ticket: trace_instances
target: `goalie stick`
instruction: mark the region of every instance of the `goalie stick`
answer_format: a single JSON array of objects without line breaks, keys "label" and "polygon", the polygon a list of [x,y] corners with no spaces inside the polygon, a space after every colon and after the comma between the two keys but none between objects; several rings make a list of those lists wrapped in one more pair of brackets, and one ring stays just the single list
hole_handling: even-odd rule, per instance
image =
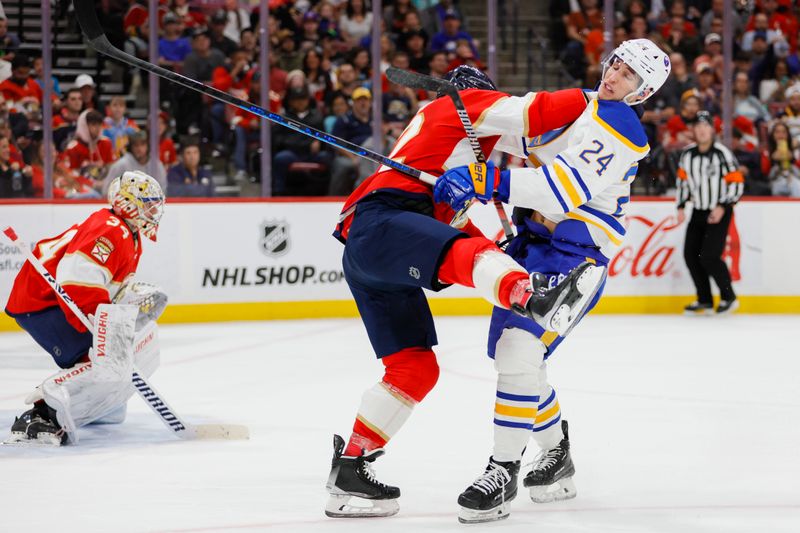
[{"label": "goalie stick", "polygon": [[[135,367],[132,376],[132,384],[137,392],[151,409],[170,430],[177,436],[185,440],[198,439],[229,439],[236,440],[249,438],[249,431],[246,426],[223,424],[215,424],[193,425],[184,420],[168,405],[166,401]],[[89,331],[94,331],[94,327],[90,320],[80,309],[65,290],[45,268],[41,262],[28,247],[23,246],[15,230],[9,226],[2,231],[12,243],[24,256],[51,287],[57,295],[68,307]]]},{"label": "goalie stick", "polygon": [[[394,67],[389,67],[386,72],[387,78],[393,82],[410,88],[421,89],[447,95],[454,103],[456,110],[476,159],[480,163],[485,163],[486,159],[481,148],[471,120],[456,86],[445,80]],[[514,238],[513,230],[503,205],[499,200],[495,199],[493,202],[502,226],[506,239]],[[456,218],[461,217],[471,204],[469,204],[457,213]]]}]

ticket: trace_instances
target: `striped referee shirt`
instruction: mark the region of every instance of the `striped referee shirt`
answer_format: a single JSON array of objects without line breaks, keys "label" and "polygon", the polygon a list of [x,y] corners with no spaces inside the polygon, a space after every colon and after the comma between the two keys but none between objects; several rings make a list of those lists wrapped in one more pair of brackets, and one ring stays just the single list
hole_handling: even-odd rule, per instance
[{"label": "striped referee shirt", "polygon": [[681,154],[677,176],[677,208],[683,208],[688,201],[692,202],[694,209],[701,210],[710,210],[719,205],[733,205],[739,200],[743,193],[744,185],[744,176],[738,170],[738,164],[734,155],[729,149],[716,141],[705,153],[701,152],[696,144],[692,144]]}]

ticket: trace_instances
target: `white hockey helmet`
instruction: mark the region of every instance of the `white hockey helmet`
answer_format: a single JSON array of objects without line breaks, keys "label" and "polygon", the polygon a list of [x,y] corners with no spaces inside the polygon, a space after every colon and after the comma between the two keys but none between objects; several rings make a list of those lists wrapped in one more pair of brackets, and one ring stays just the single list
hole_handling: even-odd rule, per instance
[{"label": "white hockey helmet", "polygon": [[154,178],[143,172],[136,170],[124,172],[121,176],[114,179],[109,186],[108,195],[108,200],[115,214],[124,220],[132,230],[151,240],[156,241],[158,226],[163,213],[165,198],[160,185]]},{"label": "white hockey helmet", "polygon": [[642,103],[655,93],[666,82],[671,70],[671,65],[668,55],[648,39],[633,39],[622,42],[603,62],[603,78],[605,77],[606,71],[614,62],[618,60],[623,62],[631,68],[639,77],[640,82],[638,88],[621,99],[625,103],[632,106]]}]

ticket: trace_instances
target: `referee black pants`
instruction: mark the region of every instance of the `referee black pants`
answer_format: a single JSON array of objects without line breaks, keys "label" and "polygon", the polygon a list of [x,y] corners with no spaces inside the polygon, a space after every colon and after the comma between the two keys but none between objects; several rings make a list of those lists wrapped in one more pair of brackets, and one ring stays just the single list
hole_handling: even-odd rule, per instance
[{"label": "referee black pants", "polygon": [[713,278],[719,289],[721,299],[731,301],[736,297],[732,287],[730,274],[727,265],[721,258],[725,245],[729,226],[733,211],[732,207],[728,206],[720,222],[716,224],[708,224],[709,210],[693,210],[687,229],[684,250],[684,259],[691,275],[697,291],[698,303],[712,304],[712,295],[709,277]]}]

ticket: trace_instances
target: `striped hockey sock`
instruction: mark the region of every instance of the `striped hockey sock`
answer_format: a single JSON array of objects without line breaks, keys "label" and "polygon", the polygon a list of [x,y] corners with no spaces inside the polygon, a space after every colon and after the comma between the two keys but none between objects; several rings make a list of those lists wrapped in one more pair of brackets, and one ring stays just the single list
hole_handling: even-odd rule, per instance
[{"label": "striped hockey sock", "polygon": [[362,454],[362,450],[367,452],[377,448],[382,448],[396,433],[408,418],[417,402],[398,389],[383,381],[378,383],[364,393],[353,428],[353,432],[344,453],[345,456],[358,456]]},{"label": "striped hockey sock", "polygon": [[561,426],[559,423],[561,419],[561,411],[555,389],[548,385],[545,394],[542,395],[542,400],[538,407],[538,412],[532,429],[534,438],[541,449],[546,450],[554,448],[559,444],[563,437]]},{"label": "striped hockey sock", "polygon": [[543,395],[531,394],[531,388],[516,386],[508,382],[520,376],[500,376],[495,404],[494,429],[495,441],[493,457],[499,461],[515,461],[521,458],[532,432],[534,438],[541,449],[551,449],[558,445],[563,436],[559,422],[561,418],[560,406],[554,389],[548,385]]},{"label": "striped hockey sock", "polygon": [[353,433],[343,455],[352,456],[362,455],[362,451],[369,451],[384,447],[408,419],[415,405],[424,399],[438,380],[439,370],[434,352],[429,347],[411,347],[381,358],[385,368],[383,380],[364,393],[353,429]]},{"label": "striped hockey sock", "polygon": [[538,411],[540,398],[537,392],[537,382],[532,376],[523,374],[507,375],[500,374],[498,380],[494,417],[494,447],[493,458],[500,462],[515,461],[520,459],[530,437]]}]

